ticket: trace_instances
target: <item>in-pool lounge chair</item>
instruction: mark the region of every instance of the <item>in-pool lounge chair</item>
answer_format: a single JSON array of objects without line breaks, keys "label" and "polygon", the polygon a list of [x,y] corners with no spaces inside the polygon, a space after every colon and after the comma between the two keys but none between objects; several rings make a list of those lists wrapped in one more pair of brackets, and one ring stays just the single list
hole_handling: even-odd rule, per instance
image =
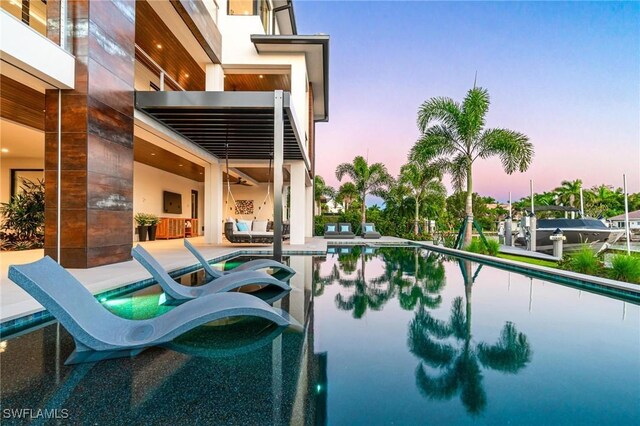
[{"label": "in-pool lounge chair", "polygon": [[184,245],[196,258],[200,263],[209,279],[216,279],[229,274],[244,271],[254,271],[262,269],[273,269],[281,271],[290,276],[295,274],[295,271],[287,265],[272,259],[257,259],[246,262],[239,266],[228,271],[222,271],[214,269],[207,261],[201,253],[186,239],[184,239]]},{"label": "in-pool lounge chair", "polygon": [[361,227],[362,233],[362,237],[365,239],[377,239],[381,238],[381,234],[375,230],[375,224],[371,223],[363,223]]},{"label": "in-pool lounge chair", "polygon": [[8,277],[34,298],[58,320],[74,339],[76,347],[65,363],[70,364],[95,361],[126,356],[134,356],[151,346],[156,346],[169,342],[180,335],[201,325],[227,317],[246,316],[260,317],[271,321],[280,326],[289,326],[292,320],[287,313],[273,308],[263,301],[251,295],[240,293],[227,293],[207,295],[187,302],[158,317],[144,320],[129,320],[113,314],[100,304],[92,294],[71,274],[46,255],[44,258],[29,264],[9,266]]},{"label": "in-pool lounge chair", "polygon": [[339,238],[338,226],[337,223],[326,223],[324,229],[324,238],[326,239],[335,238]]},{"label": "in-pool lounge chair", "polygon": [[153,277],[162,288],[169,299],[177,301],[183,301],[198,298],[211,294],[225,292],[249,285],[272,285],[280,288],[284,291],[292,290],[289,285],[262,271],[243,271],[231,274],[227,274],[215,279],[208,283],[200,286],[186,286],[176,282],[150,253],[140,245],[138,245],[132,249],[132,255]]},{"label": "in-pool lounge chair", "polygon": [[338,226],[338,230],[339,234],[338,238],[345,239],[351,239],[355,238],[355,234],[352,232],[352,228],[350,223],[339,223]]}]

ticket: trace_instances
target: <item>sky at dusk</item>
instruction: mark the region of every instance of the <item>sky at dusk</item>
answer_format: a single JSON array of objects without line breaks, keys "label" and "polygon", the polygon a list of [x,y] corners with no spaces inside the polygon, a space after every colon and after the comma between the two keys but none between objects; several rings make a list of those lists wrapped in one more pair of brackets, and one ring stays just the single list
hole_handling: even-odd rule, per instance
[{"label": "sky at dusk", "polygon": [[622,187],[622,174],[626,172],[630,192],[640,192],[640,3],[477,2],[321,1],[297,0],[294,5],[299,34],[330,34],[330,122],[317,124],[316,171],[336,188],[339,184],[335,176],[336,165],[359,155],[368,156],[370,162],[383,162],[395,177],[417,138],[416,115],[419,105],[432,96],[447,96],[461,102],[478,72],[478,85],[489,89],[491,105],[487,118],[487,127],[504,127],[527,134],[537,150],[533,163],[528,172],[506,175],[497,160],[479,160],[474,166],[474,191],[506,201],[510,190],[515,200],[529,193],[529,179],[533,179],[535,192],[554,189],[564,179],[582,179],[587,187],[603,183]]}]

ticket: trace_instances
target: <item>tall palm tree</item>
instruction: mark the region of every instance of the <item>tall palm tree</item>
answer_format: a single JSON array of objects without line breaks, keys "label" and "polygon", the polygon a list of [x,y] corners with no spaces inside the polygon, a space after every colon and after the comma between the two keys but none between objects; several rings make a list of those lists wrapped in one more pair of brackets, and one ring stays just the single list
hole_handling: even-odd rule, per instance
[{"label": "tall palm tree", "polygon": [[582,180],[578,179],[571,181],[567,180],[563,180],[560,187],[559,187],[554,190],[557,194],[557,199],[561,204],[565,206],[576,207],[576,202],[579,198],[580,190],[582,187]]},{"label": "tall palm tree", "polygon": [[314,197],[316,204],[316,211],[322,214],[322,207],[323,199],[331,198],[335,197],[335,189],[332,187],[326,184],[324,180],[319,174],[314,177]]},{"label": "tall palm tree", "polygon": [[440,193],[444,191],[444,187],[441,182],[442,176],[442,171],[438,164],[426,162],[411,161],[402,166],[400,171],[399,182],[407,186],[411,194],[415,201],[414,224],[414,234],[417,235],[419,231],[419,213],[423,203],[429,194]]},{"label": "tall palm tree", "polygon": [[381,195],[384,187],[390,183],[392,179],[387,170],[385,165],[381,163],[368,164],[367,160],[361,156],[356,156],[352,163],[343,163],[337,166],[336,171],[336,177],[340,182],[345,175],[350,177],[358,192],[362,201],[361,214],[361,219],[362,223],[366,222],[366,196],[370,194],[375,195]]},{"label": "tall palm tree", "polygon": [[339,187],[336,196],[336,200],[343,204],[345,212],[346,212],[353,201],[357,200],[359,194],[357,189],[355,185],[351,182],[346,182]]},{"label": "tall palm tree", "polygon": [[[421,393],[426,397],[433,399],[450,399],[459,393],[461,401],[469,413],[476,415],[482,412],[486,404],[486,396],[482,383],[483,375],[480,367],[515,375],[530,362],[532,353],[527,337],[510,322],[506,322],[501,331],[500,337],[496,343],[491,345],[482,342],[474,344],[471,331],[471,286],[473,282],[471,275],[471,262],[465,261],[461,268],[465,280],[466,310],[461,296],[453,299],[449,321],[436,320],[423,306],[419,308],[409,327],[408,343],[411,352],[422,360],[416,370],[416,383]],[[444,370],[439,377],[431,377],[424,366]]]},{"label": "tall palm tree", "polygon": [[457,190],[461,190],[466,182],[466,200],[465,211],[467,222],[464,244],[470,244],[471,238],[473,216],[472,205],[473,183],[473,164],[478,158],[484,159],[496,156],[500,158],[504,171],[508,174],[518,171],[522,172],[528,169],[534,154],[534,149],[527,136],[516,131],[500,128],[484,129],[485,119],[490,104],[489,95],[486,89],[475,87],[469,91],[461,104],[450,98],[442,97],[431,98],[422,104],[418,113],[418,125],[421,135],[411,152],[411,158],[420,162],[425,162],[433,159],[438,162],[448,171]]}]

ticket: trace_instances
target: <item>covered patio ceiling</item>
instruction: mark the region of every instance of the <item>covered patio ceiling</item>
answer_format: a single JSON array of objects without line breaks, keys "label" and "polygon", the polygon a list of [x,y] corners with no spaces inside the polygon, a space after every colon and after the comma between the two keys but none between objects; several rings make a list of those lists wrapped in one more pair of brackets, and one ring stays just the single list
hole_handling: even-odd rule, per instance
[{"label": "covered patio ceiling", "polygon": [[[148,114],[165,125],[219,158],[224,159],[227,153],[230,160],[267,160],[272,158],[274,150],[274,92],[229,92],[159,91],[157,92],[136,92],[135,98],[136,108]],[[293,110],[289,92],[283,93],[284,160],[303,160],[308,164]]]}]

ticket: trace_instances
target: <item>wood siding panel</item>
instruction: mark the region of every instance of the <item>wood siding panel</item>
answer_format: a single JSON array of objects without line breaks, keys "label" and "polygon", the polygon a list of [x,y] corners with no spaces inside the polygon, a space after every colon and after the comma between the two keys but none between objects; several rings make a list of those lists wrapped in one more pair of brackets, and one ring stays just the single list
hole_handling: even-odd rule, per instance
[{"label": "wood siding panel", "polygon": [[[136,2],[136,20],[135,43],[146,53],[176,81],[186,90],[195,91],[205,91],[205,74],[203,70],[146,1],[140,0]],[[163,48],[157,48],[158,43]]]},{"label": "wood siding panel", "polygon": [[[78,0],[68,3],[74,30],[71,40],[76,61],[76,85],[74,90],[64,91],[62,96],[61,197],[61,262],[63,266],[82,268],[129,260],[133,236],[132,230],[133,218],[133,90],[135,23],[135,7],[133,1],[111,0],[90,3],[85,0]],[[45,129],[45,174],[47,181],[45,192],[45,253],[56,257],[57,193],[56,183],[58,155],[57,112],[58,104],[56,91],[48,91],[46,98]]]},{"label": "wood siding panel", "polygon": [[202,1],[180,0],[171,0],[172,4],[205,52],[213,62],[218,64],[222,63],[222,36],[216,24]]},{"label": "wood siding panel", "polygon": [[40,130],[45,130],[45,94],[44,94],[8,77],[0,75],[0,116],[6,119]]}]

